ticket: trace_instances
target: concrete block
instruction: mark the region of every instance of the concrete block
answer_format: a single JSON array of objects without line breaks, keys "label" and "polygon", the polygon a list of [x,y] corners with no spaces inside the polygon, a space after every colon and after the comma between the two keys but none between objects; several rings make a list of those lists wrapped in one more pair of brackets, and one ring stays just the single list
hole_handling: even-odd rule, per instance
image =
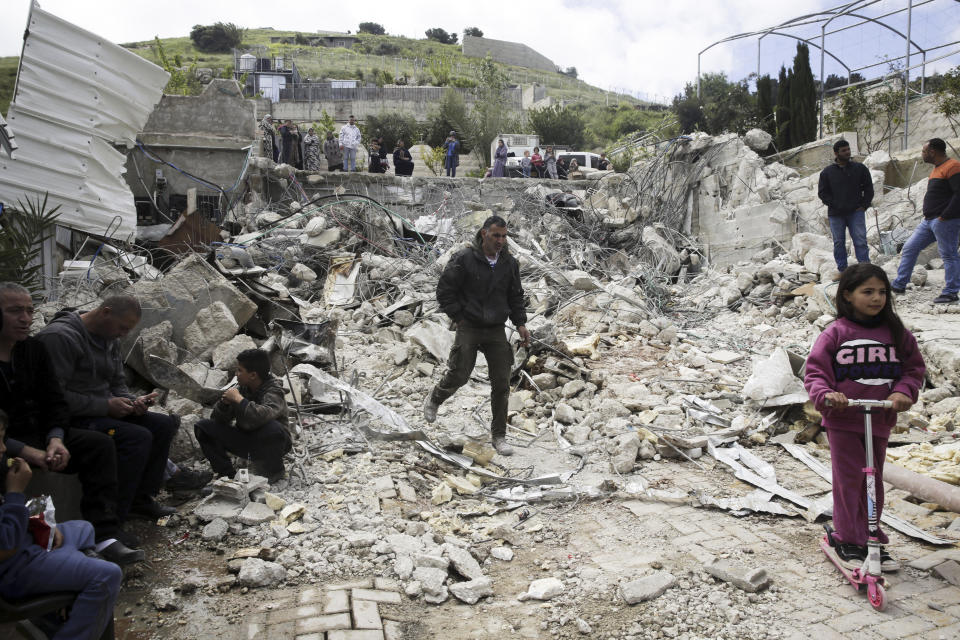
[{"label": "concrete block", "polygon": [[256,344],[251,337],[244,334],[241,334],[215,347],[212,354],[212,361],[214,368],[232,373],[236,371],[236,358],[239,353],[245,350],[258,348]]},{"label": "concrete block", "polygon": [[330,614],[346,612],[350,611],[349,593],[345,589],[327,592],[324,602],[323,614]]},{"label": "concrete block", "polygon": [[718,579],[730,583],[747,592],[754,593],[762,590],[770,585],[771,579],[764,568],[750,569],[727,560],[720,559],[704,567],[706,571]]},{"label": "concrete block", "polygon": [[242,510],[237,519],[243,524],[251,526],[255,526],[274,519],[275,515],[274,511],[264,503],[254,502],[250,502]]},{"label": "concrete block", "polygon": [[327,640],[384,640],[384,634],[382,630],[335,630],[327,633]]},{"label": "concrete block", "polygon": [[953,560],[949,560],[934,567],[933,571],[942,578],[954,586],[960,586],[960,563]]},{"label": "concrete block", "polygon": [[469,581],[449,584],[449,591],[458,599],[468,604],[475,604],[480,598],[493,595],[492,581],[487,577],[483,577]]},{"label": "concrete block", "polygon": [[676,584],[676,578],[667,571],[659,571],[640,579],[620,584],[620,595],[626,603],[631,605],[657,598]]},{"label": "concrete block", "polygon": [[352,589],[352,596],[354,600],[365,600],[379,603],[394,604],[400,604],[402,600],[400,594],[396,591],[376,589],[372,590],[368,589]]},{"label": "concrete block", "polygon": [[297,634],[323,632],[328,632],[334,630],[351,628],[351,618],[349,613],[340,613],[333,615],[325,615],[302,619],[297,622]]},{"label": "concrete block", "polygon": [[354,599],[352,603],[353,625],[355,629],[382,629],[383,625],[380,616],[378,604],[373,601]]},{"label": "concrete block", "polygon": [[206,357],[215,346],[227,341],[235,336],[239,328],[237,323],[229,309],[224,303],[217,301],[206,307],[198,312],[193,322],[184,329],[183,338],[185,347],[193,354],[202,359]]}]

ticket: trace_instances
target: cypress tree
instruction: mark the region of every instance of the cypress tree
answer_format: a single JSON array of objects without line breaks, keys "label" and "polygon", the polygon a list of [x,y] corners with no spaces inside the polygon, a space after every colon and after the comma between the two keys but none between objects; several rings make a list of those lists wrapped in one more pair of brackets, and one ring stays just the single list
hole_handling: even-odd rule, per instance
[{"label": "cypress tree", "polygon": [[798,43],[793,65],[790,92],[790,109],[791,115],[790,138],[791,146],[798,146],[816,139],[817,133],[817,89],[810,66],[809,53],[809,46],[805,43]]},{"label": "cypress tree", "polygon": [[758,78],[756,82],[757,92],[757,116],[760,123],[760,127],[772,135],[776,135],[776,123],[774,118],[773,91],[773,79],[768,75],[763,75]]},{"label": "cypress tree", "polygon": [[778,79],[778,88],[776,104],[776,133],[775,140],[778,151],[782,151],[790,148],[790,126],[791,122],[790,103],[790,96],[792,71],[788,71],[784,66],[781,66]]}]

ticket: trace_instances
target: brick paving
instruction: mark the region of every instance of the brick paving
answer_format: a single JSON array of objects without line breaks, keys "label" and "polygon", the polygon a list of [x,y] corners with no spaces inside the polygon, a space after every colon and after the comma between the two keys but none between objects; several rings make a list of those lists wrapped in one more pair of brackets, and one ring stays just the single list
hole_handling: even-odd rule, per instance
[{"label": "brick paving", "polygon": [[249,615],[245,622],[247,640],[273,640],[277,638],[293,638],[297,640],[403,640],[402,625],[390,615],[389,610],[402,602],[399,586],[394,582],[377,578],[348,581],[327,585],[321,588],[306,588],[294,596],[266,603],[259,612]]}]

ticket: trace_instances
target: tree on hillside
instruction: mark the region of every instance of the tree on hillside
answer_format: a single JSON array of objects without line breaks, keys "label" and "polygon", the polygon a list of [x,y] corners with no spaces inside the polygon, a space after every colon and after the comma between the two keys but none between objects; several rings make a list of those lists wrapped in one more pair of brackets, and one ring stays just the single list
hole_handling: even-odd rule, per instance
[{"label": "tree on hillside", "polygon": [[466,27],[463,32],[464,36],[483,37],[483,31],[476,27]]},{"label": "tree on hillside", "polygon": [[228,52],[241,44],[245,31],[232,23],[218,22],[212,25],[194,25],[190,37],[195,47],[200,51],[208,53],[219,53]]},{"label": "tree on hillside", "polygon": [[575,107],[569,106],[555,105],[541,109],[530,111],[528,115],[530,123],[534,130],[539,136],[541,144],[555,144],[568,145],[574,148],[582,148],[584,142],[585,122],[579,110]]},{"label": "tree on hillside", "polygon": [[818,99],[816,86],[810,66],[809,53],[809,46],[805,43],[797,43],[797,52],[794,59],[790,90],[790,109],[791,115],[790,142],[792,147],[796,147],[816,139],[818,122],[817,105]]},{"label": "tree on hillside", "polygon": [[476,99],[473,109],[468,113],[463,131],[463,137],[468,139],[478,159],[482,160],[481,166],[491,166],[491,152],[490,145],[496,135],[502,132],[511,122],[504,91],[508,85],[508,77],[489,55],[473,63],[474,76],[478,86],[475,91]]},{"label": "tree on hillside", "polygon": [[358,33],[365,33],[375,35],[386,35],[386,30],[381,24],[374,22],[361,22],[358,27]]},{"label": "tree on hillside", "polygon": [[790,99],[792,72],[781,66],[778,78],[777,87],[776,114],[776,126],[775,145],[779,151],[791,148],[790,139],[791,113],[790,108]]},{"label": "tree on hillside", "polygon": [[560,71],[561,74],[566,75],[573,78],[578,78],[578,73],[577,68],[572,66]]},{"label": "tree on hillside", "polygon": [[865,79],[861,74],[854,72],[848,78],[834,74],[829,74],[826,79],[825,86],[825,90],[829,92],[834,89],[845,86],[849,84],[861,82]]},{"label": "tree on hillside", "polygon": [[445,30],[441,28],[433,28],[426,30],[425,34],[428,39],[436,41],[443,44],[457,44],[458,40],[458,35],[455,33],[449,33]]},{"label": "tree on hillside", "polygon": [[759,120],[760,127],[772,135],[776,134],[776,127],[773,98],[774,92],[774,80],[768,75],[763,75],[757,79],[756,83],[757,95],[757,116]]},{"label": "tree on hillside", "polygon": [[726,132],[743,133],[756,124],[755,107],[755,99],[750,93],[746,80],[729,81],[724,73],[704,73],[700,78],[701,92],[698,100],[696,84],[687,83],[683,94],[674,97],[673,108],[682,128],[685,133],[698,129],[714,135]]}]

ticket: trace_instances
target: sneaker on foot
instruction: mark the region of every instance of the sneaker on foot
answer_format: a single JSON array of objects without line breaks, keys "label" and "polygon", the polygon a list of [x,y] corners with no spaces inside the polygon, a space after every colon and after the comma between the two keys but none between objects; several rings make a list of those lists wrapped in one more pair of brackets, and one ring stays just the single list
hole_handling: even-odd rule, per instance
[{"label": "sneaker on foot", "polygon": [[892,286],[891,285],[890,291],[895,294],[901,295],[905,293],[906,289],[904,288],[900,288]]},{"label": "sneaker on foot", "polygon": [[840,542],[836,547],[837,556],[840,560],[840,564],[849,569],[853,569],[861,567],[867,556],[867,551],[866,547],[853,544]]},{"label": "sneaker on foot", "polygon": [[432,399],[432,393],[427,395],[424,401],[423,410],[424,418],[429,423],[436,422],[438,406]]},{"label": "sneaker on foot", "polygon": [[513,455],[513,449],[506,441],[504,437],[493,438],[493,446],[497,453],[504,456],[509,456]]},{"label": "sneaker on foot", "polygon": [[932,301],[935,304],[947,304],[954,303],[958,302],[958,295],[954,294],[942,294]]},{"label": "sneaker on foot", "polygon": [[881,547],[880,555],[882,572],[897,572],[900,568],[900,564],[887,552],[885,547]]}]

